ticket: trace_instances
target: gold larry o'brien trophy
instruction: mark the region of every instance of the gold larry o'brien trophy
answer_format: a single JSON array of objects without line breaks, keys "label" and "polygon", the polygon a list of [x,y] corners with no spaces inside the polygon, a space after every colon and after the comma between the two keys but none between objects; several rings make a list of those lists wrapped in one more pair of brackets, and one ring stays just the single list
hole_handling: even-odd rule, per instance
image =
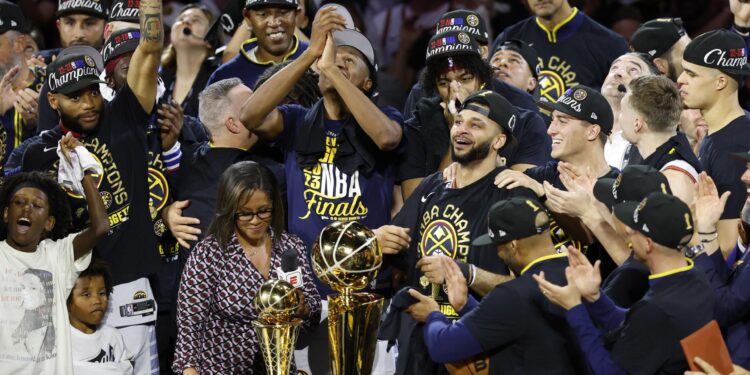
[{"label": "gold larry o'brien trophy", "polygon": [[321,281],[340,293],[328,296],[328,325],[329,347],[333,375],[369,375],[372,371],[381,311],[384,303],[383,297],[376,294],[354,292],[367,286],[371,278],[375,277],[382,263],[382,253],[373,232],[359,222],[336,222],[327,226],[322,230],[312,248],[312,264],[314,272]]},{"label": "gold larry o'brien trophy", "polygon": [[253,301],[259,318],[252,323],[258,337],[268,375],[289,375],[290,367],[293,357],[293,353],[299,330],[300,325],[302,321],[294,316],[300,307],[300,298],[295,289],[290,283],[279,279],[270,279],[261,286]]}]

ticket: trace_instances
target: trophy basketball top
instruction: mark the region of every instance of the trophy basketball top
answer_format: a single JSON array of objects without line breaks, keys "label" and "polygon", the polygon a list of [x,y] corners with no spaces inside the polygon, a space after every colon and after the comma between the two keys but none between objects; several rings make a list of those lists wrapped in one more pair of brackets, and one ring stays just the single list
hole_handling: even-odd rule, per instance
[{"label": "trophy basketball top", "polygon": [[372,230],[353,220],[352,222],[335,222],[324,227],[313,245],[311,253],[312,267],[316,275],[321,281],[340,293],[347,295],[354,291],[365,288],[371,279],[375,277],[382,262],[382,252],[377,243],[375,235]]},{"label": "trophy basketball top", "polygon": [[292,322],[294,314],[300,306],[300,298],[294,287],[286,281],[279,279],[269,279],[260,288],[255,297],[253,302],[259,317],[259,320],[266,324],[280,324]]}]

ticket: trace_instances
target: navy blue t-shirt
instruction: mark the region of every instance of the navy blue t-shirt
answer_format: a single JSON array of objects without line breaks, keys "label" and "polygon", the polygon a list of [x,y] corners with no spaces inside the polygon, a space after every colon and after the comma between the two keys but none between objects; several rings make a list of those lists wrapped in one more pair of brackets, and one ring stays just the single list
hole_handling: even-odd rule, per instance
[{"label": "navy blue t-shirt", "polygon": [[707,135],[704,139],[699,151],[699,159],[704,171],[713,178],[720,195],[727,191],[731,192],[723,213],[720,219],[735,219],[740,217],[740,213],[747,197],[746,187],[740,178],[746,169],[746,162],[731,156],[732,153],[746,153],[750,147],[750,117],[743,115],[732,121],[719,131]]},{"label": "navy blue t-shirt", "polygon": [[601,88],[613,60],[629,51],[627,43],[622,37],[592,19],[574,7],[573,13],[553,30],[547,30],[532,16],[505,29],[495,40],[491,49],[495,50],[497,46],[509,39],[520,39],[530,44],[538,53],[541,65],[539,77],[540,100],[553,102],[568,89],[580,84],[595,88]]},{"label": "navy blue t-shirt", "polygon": [[[246,86],[255,89],[258,77],[268,68],[273,65],[273,62],[258,62],[251,57],[250,53],[257,45],[257,39],[253,38],[244,42],[240,49],[240,53],[229,61],[218,68],[211,75],[207,81],[206,86],[218,81],[229,78],[240,78]],[[285,55],[284,60],[293,60],[300,56],[308,47],[307,43],[299,41],[296,37],[294,37],[292,49]]]},{"label": "navy blue t-shirt", "polygon": [[[298,165],[295,147],[295,139],[304,122],[309,109],[295,104],[278,106],[284,120],[284,130],[275,143],[283,149],[285,173],[287,185],[288,219],[288,232],[300,237],[309,249],[322,229],[327,225],[335,221],[356,221],[373,230],[389,222],[395,176],[395,165],[386,161],[387,158],[380,156],[374,170],[368,175],[359,170],[350,175],[343,173],[334,163],[338,149],[337,138],[342,132],[343,121],[324,119],[325,143],[325,152],[318,164],[313,167],[303,169]],[[397,110],[391,107],[380,108],[390,119],[399,123],[403,122],[401,115]],[[319,290],[322,296],[332,293],[331,289],[316,280]]]}]

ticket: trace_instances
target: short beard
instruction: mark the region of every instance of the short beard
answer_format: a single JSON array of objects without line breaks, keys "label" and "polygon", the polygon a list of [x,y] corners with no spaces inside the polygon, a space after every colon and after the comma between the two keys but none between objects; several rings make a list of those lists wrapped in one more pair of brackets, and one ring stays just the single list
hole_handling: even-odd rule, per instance
[{"label": "short beard", "polygon": [[464,155],[458,155],[455,151],[455,147],[453,147],[452,154],[452,160],[459,163],[461,165],[466,165],[472,162],[486,158],[488,156],[490,149],[490,140],[474,147],[468,152]]},{"label": "short beard", "polygon": [[69,130],[79,134],[87,134],[95,132],[99,125],[94,129],[88,130],[84,129],[80,122],[76,118],[66,115],[60,111],[58,111],[60,118],[60,120],[64,127]]}]

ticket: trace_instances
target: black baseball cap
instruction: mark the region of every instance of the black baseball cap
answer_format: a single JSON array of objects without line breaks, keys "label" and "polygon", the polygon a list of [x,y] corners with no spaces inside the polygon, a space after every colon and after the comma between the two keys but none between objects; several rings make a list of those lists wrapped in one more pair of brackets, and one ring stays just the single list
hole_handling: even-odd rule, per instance
[{"label": "black baseball cap", "polygon": [[640,201],[652,192],[660,192],[666,194],[672,194],[668,181],[664,175],[653,167],[644,165],[627,165],[616,178],[601,178],[594,184],[594,195],[596,199],[604,203],[606,207],[611,208],[616,204],[625,201]]},{"label": "black baseball cap", "polygon": [[639,202],[635,201],[628,201],[617,204],[613,207],[614,214],[618,219],[631,228],[640,232],[662,246],[675,249],[679,249],[689,241],[693,234],[693,219],[689,207],[678,198],[655,191]]},{"label": "black baseball cap", "polygon": [[537,51],[527,43],[519,39],[510,39],[499,45],[491,55],[490,60],[498,51],[505,50],[513,51],[521,55],[528,65],[534,78],[537,78],[541,68]]},{"label": "black baseball cap", "polygon": [[107,10],[101,0],[60,0],[57,11],[57,18],[71,14],[88,14],[98,18],[107,19]]},{"label": "black baseball cap", "polygon": [[[77,54],[69,54],[59,58],[47,66],[47,84],[50,92],[68,95],[95,84],[106,83],[99,78],[101,71],[92,55],[79,53]],[[92,51],[96,52],[92,47]]]},{"label": "black baseball cap", "polygon": [[544,233],[549,227],[549,220],[541,226],[536,225],[537,216],[542,213],[547,214],[543,206],[537,199],[525,197],[514,197],[509,199],[500,201],[494,204],[490,209],[488,216],[488,233],[479,237],[472,242],[472,246],[481,246],[506,242],[517,239],[525,238]]},{"label": "black baseball cap", "polygon": [[583,85],[579,85],[569,89],[553,103],[539,100],[538,105],[550,111],[557,110],[580,120],[599,125],[604,134],[610,134],[612,130],[614,121],[611,107],[601,93],[589,87]]},{"label": "black baseball cap", "polygon": [[140,0],[113,0],[109,9],[109,21],[118,21],[135,23],[139,23],[140,8],[139,10]]},{"label": "black baseball cap", "polygon": [[121,55],[134,52],[139,43],[140,37],[140,30],[136,28],[128,28],[112,33],[103,46],[101,54],[105,65],[112,59]]},{"label": "black baseball cap", "polygon": [[476,12],[469,10],[455,10],[443,14],[438,22],[436,30],[436,34],[443,33],[449,31],[461,31],[469,33],[477,42],[486,45],[489,43],[489,35],[486,23],[482,17]]},{"label": "black baseball cap", "polygon": [[630,44],[633,51],[647,54],[652,59],[661,56],[669,50],[682,36],[686,35],[686,31],[683,26],[682,18],[658,18],[647,22],[642,25],[636,31],[631,38]]},{"label": "black baseball cap", "polygon": [[683,59],[688,62],[710,68],[717,69],[730,74],[739,75],[750,75],[750,67],[747,63],[747,47],[744,39],[737,34],[731,31],[722,29],[717,29],[700,35],[691,41],[687,46],[684,52]]},{"label": "black baseball cap", "polygon": [[466,32],[460,31],[448,31],[443,33],[437,34],[431,38],[428,44],[426,55],[426,63],[428,64],[433,60],[437,58],[464,55],[474,55],[481,58],[481,55],[477,41]]},{"label": "black baseball cap", "polygon": [[25,32],[25,18],[20,8],[15,4],[4,0],[0,0],[0,34],[10,31]]},{"label": "black baseball cap", "polygon": [[374,49],[368,38],[359,32],[353,29],[345,29],[332,32],[332,35],[337,46],[349,46],[359,51],[365,58],[367,63],[377,71],[378,67],[377,67]]},{"label": "black baseball cap", "polygon": [[245,5],[245,9],[255,9],[265,7],[275,7],[294,8],[298,8],[298,0],[246,0]]},{"label": "black baseball cap", "polygon": [[[518,117],[512,104],[500,94],[490,90],[480,90],[468,96],[461,105],[459,112],[463,110],[471,110],[479,113],[487,117],[498,124],[504,131],[509,140],[513,138],[513,132]],[[490,109],[487,109],[474,105],[476,103],[487,106]]]}]

